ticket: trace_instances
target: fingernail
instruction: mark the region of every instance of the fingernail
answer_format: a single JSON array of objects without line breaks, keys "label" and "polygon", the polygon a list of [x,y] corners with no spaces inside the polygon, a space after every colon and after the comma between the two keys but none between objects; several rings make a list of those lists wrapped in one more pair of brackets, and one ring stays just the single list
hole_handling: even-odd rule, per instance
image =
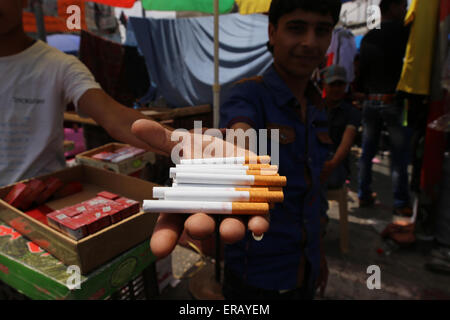
[{"label": "fingernail", "polygon": [[259,236],[256,236],[252,231],[252,237],[255,239],[253,240],[260,241],[263,239],[264,233]]}]

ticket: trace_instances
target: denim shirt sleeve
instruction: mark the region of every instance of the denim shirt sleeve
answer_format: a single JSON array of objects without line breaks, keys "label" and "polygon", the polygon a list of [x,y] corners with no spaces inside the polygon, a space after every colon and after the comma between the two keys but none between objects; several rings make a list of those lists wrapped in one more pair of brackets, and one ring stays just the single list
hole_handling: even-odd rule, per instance
[{"label": "denim shirt sleeve", "polygon": [[263,116],[263,112],[257,112],[261,104],[257,99],[261,99],[262,89],[262,85],[252,80],[250,80],[245,82],[236,84],[231,90],[231,92],[227,100],[221,105],[220,114],[220,122],[219,126],[222,128],[231,128],[235,123],[242,122],[246,123],[255,129],[259,129],[264,125]]}]

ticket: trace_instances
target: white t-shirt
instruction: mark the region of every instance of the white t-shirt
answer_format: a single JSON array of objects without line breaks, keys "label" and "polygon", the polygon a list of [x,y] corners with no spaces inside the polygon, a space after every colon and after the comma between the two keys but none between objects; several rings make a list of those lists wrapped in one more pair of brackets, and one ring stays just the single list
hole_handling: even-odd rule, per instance
[{"label": "white t-shirt", "polygon": [[32,46],[17,54],[0,58],[0,186],[7,185],[25,179],[53,172],[65,168],[65,161],[63,149],[64,134],[63,125],[65,107],[72,101],[78,112],[78,101],[87,90],[100,87],[89,70],[76,57],[65,54],[41,41],[36,41]]}]

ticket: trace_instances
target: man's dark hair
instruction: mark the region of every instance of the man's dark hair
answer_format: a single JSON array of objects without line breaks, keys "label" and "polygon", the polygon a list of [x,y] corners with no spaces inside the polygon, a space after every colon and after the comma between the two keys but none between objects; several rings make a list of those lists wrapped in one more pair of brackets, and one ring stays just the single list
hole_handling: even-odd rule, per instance
[{"label": "man's dark hair", "polygon": [[341,0],[272,0],[269,12],[269,22],[276,26],[277,26],[279,19],[283,16],[298,9],[301,9],[305,11],[318,13],[324,15],[331,14],[335,25],[339,20],[341,8],[342,5]]},{"label": "man's dark hair", "polygon": [[[269,22],[276,26],[278,25],[278,22],[281,17],[294,11],[298,9],[301,9],[305,11],[318,13],[324,15],[331,14],[335,25],[339,22],[341,7],[342,5],[341,0],[272,0],[269,12]],[[273,48],[268,42],[267,44],[269,51],[273,53]]]},{"label": "man's dark hair", "polygon": [[400,4],[404,2],[406,0],[382,0],[379,6],[382,14],[386,14],[389,10],[392,4]]}]

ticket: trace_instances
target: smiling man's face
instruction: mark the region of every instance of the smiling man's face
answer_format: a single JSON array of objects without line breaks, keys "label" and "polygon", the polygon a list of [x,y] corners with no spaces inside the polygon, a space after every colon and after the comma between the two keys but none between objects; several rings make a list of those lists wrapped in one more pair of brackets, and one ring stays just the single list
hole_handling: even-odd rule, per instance
[{"label": "smiling man's face", "polygon": [[22,10],[28,5],[28,0],[0,0],[0,35],[4,35],[9,33],[14,30],[22,27]]},{"label": "smiling man's face", "polygon": [[294,77],[309,77],[312,73],[320,64],[323,60],[330,44],[334,26],[331,14],[323,15],[313,12],[309,12],[299,9],[282,16],[279,20],[277,25],[269,24],[269,40],[274,49],[273,53],[275,64],[285,72]]}]

